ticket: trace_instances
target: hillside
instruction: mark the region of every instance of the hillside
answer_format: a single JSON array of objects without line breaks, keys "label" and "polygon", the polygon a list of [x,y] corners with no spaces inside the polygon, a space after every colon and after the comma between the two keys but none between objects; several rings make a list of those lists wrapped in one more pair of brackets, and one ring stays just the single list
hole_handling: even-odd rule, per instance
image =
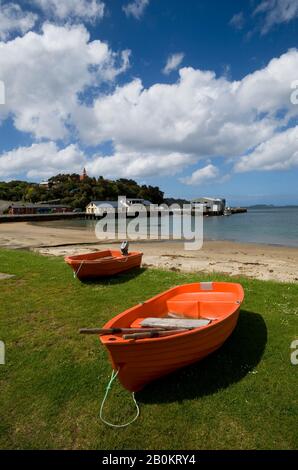
[{"label": "hillside", "polygon": [[54,201],[69,205],[73,208],[80,208],[84,209],[91,200],[115,200],[120,196],[124,196],[132,198],[141,198],[150,200],[152,203],[159,204],[163,202],[163,192],[157,187],[137,184],[134,180],[127,179],[109,180],[102,177],[96,178],[87,177],[81,182],[79,174],[60,174],[49,179],[49,188],[39,186],[40,184],[21,181],[0,182],[0,200],[17,202],[19,201],[35,203],[40,202],[49,202]]}]

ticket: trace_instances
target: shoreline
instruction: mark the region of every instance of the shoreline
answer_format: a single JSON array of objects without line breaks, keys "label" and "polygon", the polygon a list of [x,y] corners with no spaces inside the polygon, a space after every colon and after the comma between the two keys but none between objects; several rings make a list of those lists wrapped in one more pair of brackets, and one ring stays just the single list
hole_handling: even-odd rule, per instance
[{"label": "shoreline", "polygon": [[[259,244],[251,242],[245,243],[226,240],[204,240],[203,246],[200,250],[192,251],[184,250],[183,241],[171,240],[140,240],[129,242],[132,250],[144,252],[143,267],[155,267],[174,271],[189,272],[222,273],[232,276],[243,276],[256,279],[289,282],[298,282],[298,248],[290,246]],[[86,253],[106,248],[111,245],[119,245],[121,241],[109,240],[98,240],[93,231],[63,227],[58,228],[47,225],[23,222],[16,224],[1,224],[0,237],[0,247],[11,249],[25,249],[34,251],[44,255],[53,256],[65,256],[71,254]]]},{"label": "shoreline", "polygon": [[[267,242],[257,241],[243,240],[239,240],[232,238],[209,238],[204,236],[204,242],[227,242],[245,244],[261,246],[281,247],[288,248],[298,249],[298,238],[296,244],[292,243],[287,244],[281,243]],[[59,228],[59,220],[58,224],[53,223],[53,221],[42,221],[44,222],[36,221],[28,221],[28,225],[40,226],[44,226],[49,228],[70,230],[74,231],[89,232],[94,232],[94,226],[86,226],[84,225],[80,226],[64,225]],[[156,241],[159,242],[165,241],[170,243],[173,242],[183,242],[188,240],[167,239],[153,240],[149,240],[145,239],[140,239],[143,243]],[[112,238],[108,239],[109,243],[119,243]]]}]

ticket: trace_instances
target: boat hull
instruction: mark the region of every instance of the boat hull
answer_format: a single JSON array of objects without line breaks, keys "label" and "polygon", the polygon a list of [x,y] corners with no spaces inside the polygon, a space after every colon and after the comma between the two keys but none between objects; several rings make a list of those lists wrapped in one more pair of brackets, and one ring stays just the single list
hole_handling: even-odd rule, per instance
[{"label": "boat hull", "polygon": [[98,252],[81,255],[71,256],[65,257],[65,261],[71,268],[79,279],[83,279],[112,276],[141,266],[142,258],[143,254],[140,252],[132,252],[127,255],[122,255],[121,251],[113,250],[106,250]]},{"label": "boat hull", "polygon": [[[185,303],[181,299],[184,293],[176,295],[175,288],[148,301],[142,306],[138,306],[123,313],[113,319],[104,326],[108,328],[119,326],[124,327],[124,319],[131,321],[135,314],[143,318],[152,315],[152,310],[161,316],[165,315],[165,309],[173,310],[173,307],[190,318],[199,318],[207,315],[212,318],[212,303],[214,313],[212,321],[209,325],[172,336],[146,339],[135,341],[126,341],[115,335],[100,336],[100,339],[107,348],[112,365],[115,370],[119,370],[118,377],[123,387],[133,392],[141,390],[146,384],[180,368],[199,361],[221,347],[234,330],[239,316],[240,307],[243,297],[243,289],[237,284],[232,285],[238,286],[233,295],[227,302],[222,303],[216,299],[212,301],[215,292],[209,291],[210,301],[207,292],[202,291],[201,315],[197,307],[200,303],[200,292],[198,292],[198,283],[192,285],[180,286],[180,290],[185,286],[187,291]],[[190,286],[194,286],[194,300],[188,296]],[[218,319],[222,304],[223,315]],[[136,319],[131,323],[135,326],[138,321]],[[227,286],[228,283],[213,283],[223,285]],[[158,305],[162,306],[159,312]],[[175,301],[175,296],[180,298]]]}]

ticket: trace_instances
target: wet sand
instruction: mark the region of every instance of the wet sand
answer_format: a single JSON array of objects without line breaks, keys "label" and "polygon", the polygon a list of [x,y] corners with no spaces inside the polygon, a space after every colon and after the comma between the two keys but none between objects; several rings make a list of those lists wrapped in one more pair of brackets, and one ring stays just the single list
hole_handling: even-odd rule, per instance
[{"label": "wet sand", "polygon": [[[202,249],[195,251],[185,251],[183,242],[173,241],[139,241],[130,243],[131,249],[144,251],[143,265],[149,267],[156,267],[173,270],[189,272],[204,272],[208,273],[217,272],[235,276],[242,275],[256,279],[294,282],[298,282],[298,248],[233,242],[229,241],[205,241]],[[42,224],[32,224],[25,222],[0,224],[0,246],[12,249],[29,249],[45,255],[61,256],[98,250],[111,246],[111,243],[119,245],[119,242],[103,242],[98,240],[92,231],[76,229],[50,227]]]}]

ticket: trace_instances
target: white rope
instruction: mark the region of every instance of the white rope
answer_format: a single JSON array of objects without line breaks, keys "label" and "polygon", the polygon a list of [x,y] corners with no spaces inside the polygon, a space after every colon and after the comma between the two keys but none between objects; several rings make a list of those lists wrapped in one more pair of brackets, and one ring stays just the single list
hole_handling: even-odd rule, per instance
[{"label": "white rope", "polygon": [[[85,260],[82,260],[76,272],[75,270],[73,274],[73,275],[75,279],[78,275],[78,274],[80,271]],[[115,260],[118,262],[122,263],[126,263],[128,261],[129,257],[127,255],[127,257],[123,259],[117,258],[112,259]],[[106,261],[104,258],[101,260],[96,260],[96,263],[100,262],[103,263]],[[111,261],[113,260],[108,260]]]},{"label": "white rope", "polygon": [[74,271],[74,278],[76,278],[77,277],[79,272],[81,268],[84,263],[84,260],[82,261],[81,262],[78,269],[76,270],[78,271]]},{"label": "white rope", "polygon": [[109,382],[107,386],[106,390],[100,409],[100,418],[103,423],[109,426],[117,428],[122,428],[127,426],[133,423],[139,416],[140,412],[139,407],[137,403],[135,398],[135,394],[133,392],[132,395],[133,399],[137,412],[135,416],[132,420],[127,423],[123,424],[115,424],[111,423],[105,419],[103,417],[103,409],[111,387],[113,382],[116,378],[120,370],[120,367],[115,373],[112,369],[112,374]]},{"label": "white rope", "polygon": [[128,261],[129,257],[127,255],[127,257],[123,259],[119,258],[115,258],[116,260],[117,261],[121,263],[124,263]]}]

